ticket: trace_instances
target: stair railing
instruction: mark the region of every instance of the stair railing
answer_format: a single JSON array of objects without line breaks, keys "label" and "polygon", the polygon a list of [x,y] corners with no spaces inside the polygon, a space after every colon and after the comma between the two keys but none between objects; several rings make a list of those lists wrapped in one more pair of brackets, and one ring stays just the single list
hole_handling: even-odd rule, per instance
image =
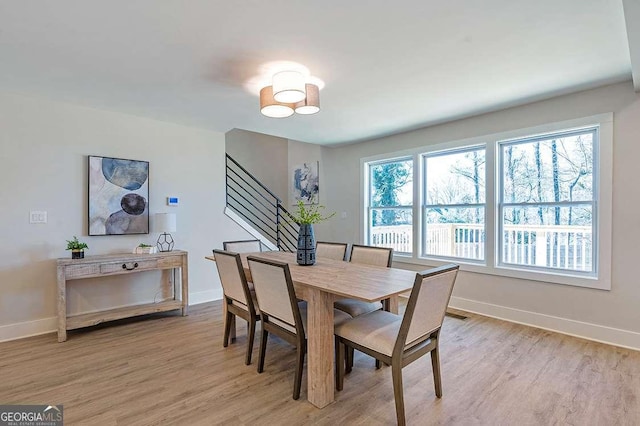
[{"label": "stair railing", "polygon": [[282,202],[275,194],[228,154],[226,154],[225,164],[226,168],[226,203],[228,207],[241,217],[281,250],[293,252],[297,247],[297,230],[298,226],[293,220],[292,216],[284,206]]}]

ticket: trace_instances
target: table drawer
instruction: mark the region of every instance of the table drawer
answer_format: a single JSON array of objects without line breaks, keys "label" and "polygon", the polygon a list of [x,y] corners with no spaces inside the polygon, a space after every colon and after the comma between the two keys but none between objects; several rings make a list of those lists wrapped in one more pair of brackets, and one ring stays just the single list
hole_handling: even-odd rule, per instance
[{"label": "table drawer", "polygon": [[182,267],[183,257],[179,255],[174,256],[166,257],[158,259],[158,267],[163,269],[170,268],[175,268]]},{"label": "table drawer", "polygon": [[158,269],[158,259],[144,259],[146,260],[129,261],[125,262],[107,263],[100,265],[100,274],[109,274],[127,271],[140,271]]}]

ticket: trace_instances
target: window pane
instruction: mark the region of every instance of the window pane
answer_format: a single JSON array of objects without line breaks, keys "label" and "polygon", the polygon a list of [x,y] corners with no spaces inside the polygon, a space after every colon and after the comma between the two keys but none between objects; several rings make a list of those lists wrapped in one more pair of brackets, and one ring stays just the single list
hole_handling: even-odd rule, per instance
[{"label": "window pane", "polygon": [[425,227],[423,239],[425,255],[433,255],[480,260],[484,260],[485,237],[484,216],[484,208],[437,208],[425,209]]},{"label": "window pane", "polygon": [[593,130],[582,134],[518,144],[508,144],[502,145],[502,166],[503,202],[510,203],[525,203],[571,201],[591,201],[593,197]]},{"label": "window pane", "polygon": [[413,159],[375,164],[370,166],[370,207],[376,207],[401,206],[411,206],[413,198]]},{"label": "window pane", "polygon": [[503,263],[593,272],[593,243],[592,208],[590,204],[570,207],[523,207],[505,208],[503,216],[502,254],[501,258]]},{"label": "window pane", "polygon": [[392,247],[395,252],[412,253],[412,210],[409,208],[405,209],[371,209],[371,223],[369,243],[370,245],[382,247]]},{"label": "window pane", "polygon": [[461,152],[444,155],[430,156],[425,158],[426,180],[426,199],[428,205],[473,204],[483,204],[485,200],[485,149],[480,149],[471,151]]}]

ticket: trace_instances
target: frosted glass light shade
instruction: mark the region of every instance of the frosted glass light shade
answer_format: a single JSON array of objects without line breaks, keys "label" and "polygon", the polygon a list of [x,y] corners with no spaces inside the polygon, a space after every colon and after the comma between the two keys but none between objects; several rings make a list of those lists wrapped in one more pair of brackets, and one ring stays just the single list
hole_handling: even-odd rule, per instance
[{"label": "frosted glass light shade", "polygon": [[281,103],[276,101],[273,96],[273,86],[266,86],[260,90],[260,103],[261,113],[267,117],[276,118],[283,118],[291,116],[294,113],[293,104]]},{"label": "frosted glass light shade", "polygon": [[176,232],[176,215],[173,213],[159,213],[155,215],[155,223],[156,231],[166,233]]},{"label": "frosted glass light shade", "polygon": [[306,115],[314,114],[319,112],[320,108],[319,101],[319,89],[317,85],[311,84],[306,84],[306,98],[295,105],[295,112],[299,114]]},{"label": "frosted glass light shade", "polygon": [[305,99],[305,79],[304,75],[296,71],[281,71],[273,75],[273,96],[276,101],[282,103],[294,103],[299,102]]}]

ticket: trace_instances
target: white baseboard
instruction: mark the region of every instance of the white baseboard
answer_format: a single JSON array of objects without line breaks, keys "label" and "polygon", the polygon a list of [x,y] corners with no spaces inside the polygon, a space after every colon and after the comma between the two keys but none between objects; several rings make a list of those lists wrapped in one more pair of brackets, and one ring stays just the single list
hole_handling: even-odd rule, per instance
[{"label": "white baseboard", "polygon": [[569,335],[612,345],[635,350],[640,350],[640,333],[589,323],[517,309],[452,296],[449,307],[490,317]]},{"label": "white baseboard", "polygon": [[9,341],[53,332],[57,331],[57,317],[51,317],[42,319],[0,326],[0,342]]},{"label": "white baseboard", "polygon": [[190,306],[222,299],[222,289],[216,290],[210,290],[201,292],[191,293],[189,296],[189,304]]}]

